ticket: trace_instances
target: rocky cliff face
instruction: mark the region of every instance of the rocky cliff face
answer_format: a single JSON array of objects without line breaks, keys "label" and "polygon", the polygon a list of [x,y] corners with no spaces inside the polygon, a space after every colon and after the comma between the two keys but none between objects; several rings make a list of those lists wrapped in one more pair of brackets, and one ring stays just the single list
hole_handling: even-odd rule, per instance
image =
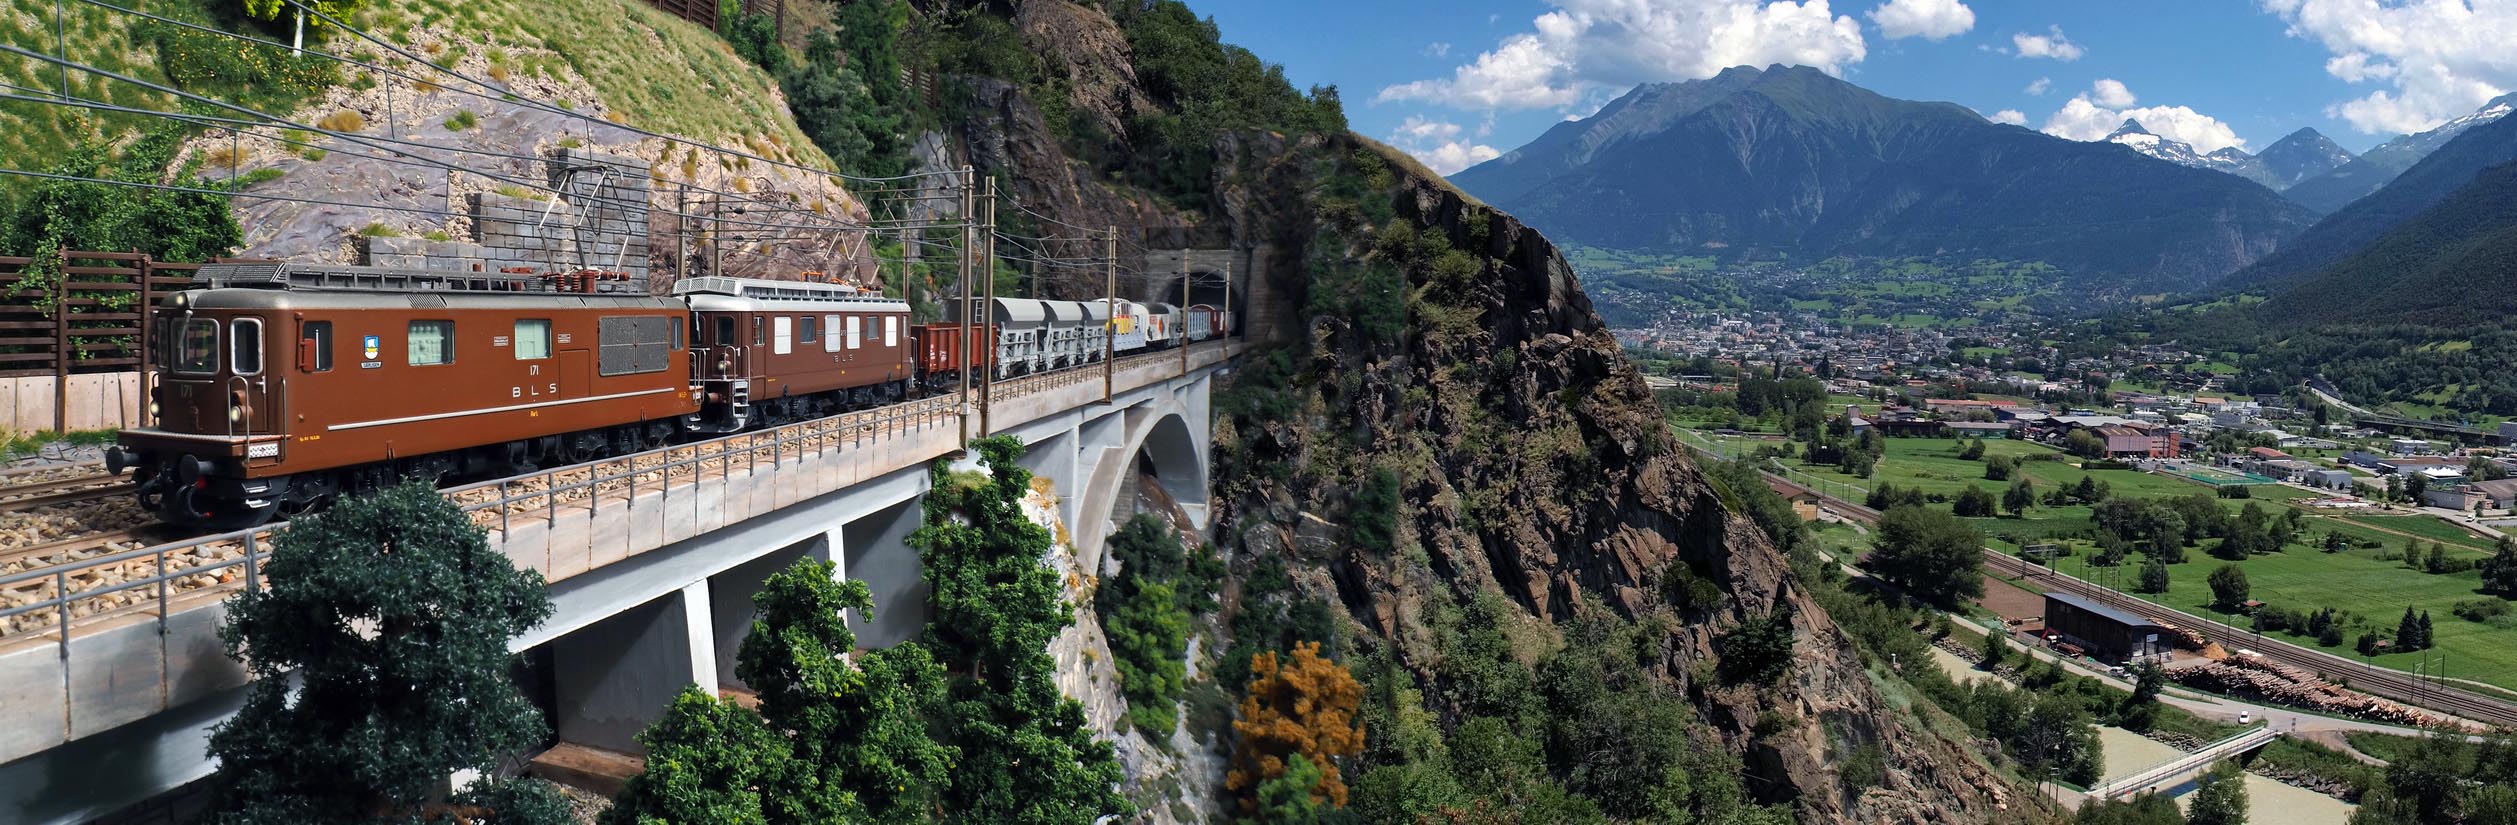
[{"label": "rocky cliff face", "polygon": [[[1797,590],[1788,563],[1751,521],[1725,508],[1720,495],[1674,443],[1647,389],[1592,309],[1574,274],[1548,240],[1511,217],[1472,202],[1431,175],[1401,171],[1393,204],[1398,222],[1434,232],[1475,257],[1480,271],[1457,305],[1415,313],[1402,340],[1378,346],[1360,340],[1348,319],[1315,314],[1308,329],[1311,402],[1296,420],[1232,422],[1249,461],[1228,471],[1218,530],[1244,554],[1284,553],[1324,570],[1351,616],[1417,668],[1442,658],[1414,623],[1426,601],[1497,587],[1536,617],[1560,621],[1601,606],[1628,617],[1672,616],[1658,670],[1744,761],[1766,800],[1796,802],[1806,822],[1999,821],[2006,785],[1977,763],[1889,707],[1823,610]],[[1702,676],[1720,669],[1714,638],[1722,628],[1789,607],[1798,639],[1797,660],[1778,688],[1730,687]],[[1403,466],[1395,553],[1374,555],[1350,541],[1304,542],[1305,523],[1352,523],[1354,501],[1340,472],[1361,465]],[[1888,783],[1855,796],[1844,793],[1828,752],[1830,735],[1881,742],[1893,767]],[[1725,594],[1719,604],[1680,610],[1665,595],[1672,580],[1709,579]],[[1427,315],[1458,315],[1460,304],[1474,309],[1475,326],[1444,331]],[[1385,150],[1342,139],[1331,144],[1380,156]],[[1269,463],[1298,468],[1287,478],[1263,470]],[[1791,720],[1782,730],[1753,731],[1776,718]],[[1311,257],[1354,253],[1314,248]]]},{"label": "rocky cliff face", "polygon": [[[1748,786],[1762,801],[1791,803],[1807,822],[2006,822],[2007,782],[1884,698],[1848,641],[1797,584],[1785,558],[1677,448],[1651,397],[1552,243],[1510,216],[1473,201],[1399,154],[1352,135],[1297,137],[1242,132],[1219,137],[1207,215],[1190,214],[1096,174],[1045,127],[1025,88],[979,82],[980,115],[960,128],[974,166],[1007,174],[1027,203],[1077,225],[1117,224],[1129,235],[1294,250],[1248,290],[1281,297],[1280,317],[1301,319],[1281,349],[1252,356],[1225,393],[1265,403],[1220,402],[1235,413],[1216,425],[1216,538],[1240,569],[1258,557],[1290,558],[1298,586],[1343,607],[1358,647],[1382,653],[1430,685],[1428,709],[1456,724],[1434,675],[1445,656],[1427,614],[1458,599],[1499,592],[1541,627],[1589,615],[1614,615],[1653,627],[1659,653],[1649,669],[1744,766]],[[1129,83],[1123,37],[1081,34],[1108,19],[1060,0],[1033,0],[1017,19],[1056,20],[1062,35],[1033,41],[1073,80],[1073,112],[1120,112],[1149,103]],[[1786,607],[1797,643],[1786,677],[1756,687],[1719,680],[1721,631]],[[1844,740],[1873,743],[1885,753],[1886,779],[1864,790],[1847,790],[1831,750]],[[1360,493],[1384,477],[1398,480],[1395,504]],[[1709,581],[1718,599],[1672,598],[1671,592]]]}]

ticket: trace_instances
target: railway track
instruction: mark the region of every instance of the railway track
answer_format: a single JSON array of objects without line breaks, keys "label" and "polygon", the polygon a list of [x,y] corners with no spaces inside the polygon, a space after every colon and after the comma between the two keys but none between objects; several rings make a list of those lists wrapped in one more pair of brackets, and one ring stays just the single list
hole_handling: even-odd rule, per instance
[{"label": "railway track", "polygon": [[[2248,632],[2215,639],[2225,645],[2237,645],[2242,634],[2244,646],[2271,661],[2331,677],[2347,677],[2351,689],[2499,728],[2517,728],[2517,704],[2404,672],[2376,666]],[[1986,570],[2007,574],[2157,619],[2192,628],[2228,627],[2225,621],[2194,615],[2061,573],[1990,548],[1982,550]],[[1775,473],[1760,471],[1771,484],[1816,494],[1834,512],[1865,524],[1876,524],[1878,511],[1809,488]],[[1703,453],[1703,448],[1688,443],[1689,447]]]},{"label": "railway track", "polygon": [[101,465],[82,465],[96,467],[94,471],[66,477],[48,478],[18,483],[0,484],[0,512],[15,512],[127,494],[133,489],[131,484],[125,477],[101,471]]}]

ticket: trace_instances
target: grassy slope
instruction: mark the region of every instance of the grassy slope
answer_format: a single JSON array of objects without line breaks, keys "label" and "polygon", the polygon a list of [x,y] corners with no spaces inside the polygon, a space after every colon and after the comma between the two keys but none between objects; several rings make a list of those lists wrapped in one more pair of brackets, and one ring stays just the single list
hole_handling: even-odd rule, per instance
[{"label": "grassy slope", "polygon": [[[775,80],[739,57],[711,32],[632,0],[404,0],[369,5],[353,23],[398,43],[411,23],[446,23],[468,42],[461,48],[487,53],[490,40],[516,51],[512,71],[550,75],[570,66],[595,89],[607,107],[625,113],[631,125],[739,148],[776,159],[828,169],[829,161],[800,131],[774,91]],[[74,109],[33,103],[0,102],[0,167],[37,170],[88,135],[119,132],[154,121],[131,115],[84,121]],[[155,49],[133,38],[134,18],[81,2],[61,5],[69,59],[156,83],[168,83]],[[52,0],[8,0],[0,19],[0,42],[47,54],[56,53]],[[171,110],[173,98],[77,72],[69,73],[73,95],[138,108]],[[0,67],[0,83],[48,91],[60,86],[56,68],[28,58]],[[131,6],[196,22],[210,19],[203,11],[228,0],[144,0]],[[325,42],[375,57],[375,49],[336,32]],[[462,56],[449,51],[430,58],[449,63]]]},{"label": "grassy slope", "polygon": [[[367,6],[358,24],[374,32],[399,32],[412,23],[449,26],[473,41],[467,48],[489,50],[485,42],[551,50],[594,87],[607,107],[625,114],[629,125],[741,149],[770,158],[828,169],[831,163],[795,125],[781,98],[775,97],[776,80],[738,56],[712,32],[633,0],[403,0]],[[550,71],[541,61],[518,58],[516,72]],[[449,54],[433,58],[442,63],[455,58]]]},{"label": "grassy slope", "polygon": [[[0,164],[9,168],[41,170],[81,140],[101,132],[122,132],[142,122],[139,117],[83,115],[66,107],[15,101],[0,102]],[[136,42],[132,33],[133,18],[72,1],[60,6],[68,59],[155,83],[165,84],[167,77],[157,66],[155,50]],[[48,55],[58,54],[54,3],[50,0],[8,0],[6,13],[0,13],[0,42]],[[67,73],[72,96],[138,108],[167,109],[173,99],[123,83],[74,71]],[[32,89],[4,89],[10,94],[31,95],[57,91],[61,85],[61,68],[32,59],[13,58],[0,69],[0,82]],[[192,1],[161,2],[137,4],[147,8],[189,5]]]},{"label": "grassy slope", "polygon": [[[2449,675],[2517,688],[2517,634],[2455,617],[2449,610],[2458,601],[2480,598],[2478,573],[2434,575],[2405,568],[2399,560],[2379,560],[2380,549],[2359,549],[2332,555],[2294,544],[2284,553],[2253,557],[2239,564],[2248,574],[2253,597],[2268,604],[2303,610],[2329,606],[2365,617],[2368,626],[2351,630],[2342,646],[2326,650],[2356,660],[2349,644],[2364,629],[2389,637],[2405,606],[2431,612],[2438,648],[2449,657]],[[1956,441],[1943,439],[1888,439],[1886,457],[1868,481],[1817,467],[1798,468],[1823,478],[1867,487],[1882,482],[1952,496],[1969,484],[1999,493],[2008,483],[1982,480],[1982,463],[1955,458]],[[2489,543],[2433,518],[2410,516],[2310,517],[2306,533],[2311,539],[2330,529],[2399,554],[2409,534],[2446,540],[2452,554],[2477,560],[2488,553]],[[2088,507],[2040,507],[2021,518],[1977,519],[1978,525],[2001,548],[2050,536],[2076,536],[2092,530]],[[2163,600],[2171,606],[2200,614],[2211,602],[2206,575],[2225,562],[2198,548],[2188,548],[2185,563],[2170,566],[2172,587]],[[2118,496],[2152,497],[2185,495],[2206,490],[2202,485],[2133,471],[2095,470]],[[2021,465],[2041,490],[2076,482],[2086,472],[2059,461],[2027,461]],[[1988,455],[2031,456],[2055,451],[2040,444],[2015,441],[1987,441]],[[2061,562],[2062,571],[2087,577],[2091,541],[2066,538],[2076,555]],[[2266,487],[2257,502],[2278,515],[2282,502],[2306,495],[2289,489]],[[2420,658],[2418,654],[2396,654],[2374,658],[2374,664],[2408,671]],[[2284,635],[2288,641],[2314,646],[2313,639]],[[2221,501],[2231,511],[2243,507],[2245,501]],[[2118,574],[2128,586],[2133,569]]]}]

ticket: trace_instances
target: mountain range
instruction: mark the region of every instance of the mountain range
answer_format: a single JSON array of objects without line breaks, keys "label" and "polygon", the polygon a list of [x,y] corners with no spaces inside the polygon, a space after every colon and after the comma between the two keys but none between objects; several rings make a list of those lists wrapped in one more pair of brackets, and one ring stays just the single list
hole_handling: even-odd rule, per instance
[{"label": "mountain range", "polygon": [[2253,156],[2233,147],[2224,147],[2207,154],[2198,153],[2191,145],[2152,133],[2136,120],[2128,119],[2117,129],[2103,139],[2108,142],[2129,147],[2145,155],[2184,166],[2222,172],[2253,181],[2276,190],[2282,187],[2271,171]]},{"label": "mountain range", "polygon": [[1963,105],[1890,99],[1807,67],[1731,68],[1707,80],[1639,86],[1590,117],[1559,124],[1526,146],[1452,176],[1454,184],[1572,243],[1616,249],[1804,259],[1844,254],[1938,256],[2042,261],[2076,273],[2111,276],[2094,281],[2126,294],[2194,288],[2257,260],[2313,222],[2315,214],[2266,188],[2226,174],[2167,163],[2115,145],[2070,141],[1988,121]]},{"label": "mountain range", "polygon": [[2371,149],[2351,162],[2324,174],[2302,181],[2285,192],[2290,198],[2321,213],[2332,213],[2359,199],[2376,192],[2438,149],[2473,127],[2498,120],[2517,109],[2517,93],[2494,99],[2472,114],[2451,120],[2427,131],[2399,136]]},{"label": "mountain range", "polygon": [[[2437,208],[2489,168],[2517,160],[2517,118],[2475,119],[2457,128],[2453,136],[2430,147],[2420,159],[2372,193],[2351,202],[2321,220],[2282,249],[2225,280],[2225,287],[2277,291],[2318,278],[2320,272],[2380,240],[2383,236]],[[2488,106],[2474,117],[2493,111]]]},{"label": "mountain range", "polygon": [[2416,215],[2287,290],[2281,291],[2262,307],[2262,316],[2279,326],[2324,323],[2366,323],[2408,321],[2445,325],[2501,322],[2517,304],[2517,228],[2517,161],[2487,168]]}]

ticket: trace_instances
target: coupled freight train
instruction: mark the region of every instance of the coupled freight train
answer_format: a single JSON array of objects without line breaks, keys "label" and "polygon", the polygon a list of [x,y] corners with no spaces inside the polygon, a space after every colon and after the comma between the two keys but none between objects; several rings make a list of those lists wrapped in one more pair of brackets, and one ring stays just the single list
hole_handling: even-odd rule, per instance
[{"label": "coupled freight train", "polygon": [[155,372],[146,427],[124,430],[106,458],[112,472],[132,471],[142,505],[170,523],[215,529],[248,527],[407,479],[492,478],[644,450],[699,436],[730,433],[880,405],[955,387],[964,371],[1003,378],[1099,363],[1104,357],[1222,337],[1229,322],[1212,307],[1002,298],[973,304],[970,323],[913,324],[908,304],[833,284],[710,277],[682,281],[669,296],[649,296],[639,283],[597,273],[538,276],[256,263],[203,265],[192,288],[169,296],[151,314]]}]

